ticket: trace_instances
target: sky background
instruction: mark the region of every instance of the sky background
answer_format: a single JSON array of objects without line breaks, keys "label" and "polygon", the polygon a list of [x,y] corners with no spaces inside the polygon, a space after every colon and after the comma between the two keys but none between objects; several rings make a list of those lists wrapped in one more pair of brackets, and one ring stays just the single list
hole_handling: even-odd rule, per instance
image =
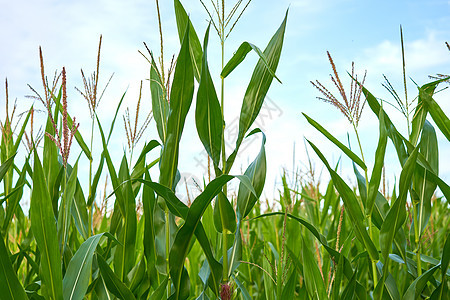
[{"label": "sky background", "polygon": [[[357,72],[361,77],[367,69],[366,87],[377,97],[393,102],[394,100],[382,86],[385,74],[403,99],[403,85],[399,26],[403,27],[408,85],[408,96],[411,101],[418,93],[410,77],[419,85],[429,82],[428,75],[439,73],[450,74],[450,53],[443,42],[450,41],[450,0],[411,1],[302,0],[280,1],[253,0],[227,40],[225,48],[225,61],[229,59],[242,42],[247,41],[263,49],[280,24],[288,7],[289,12],[284,45],[277,73],[283,84],[273,81],[257,124],[265,132],[268,169],[264,197],[277,200],[281,174],[285,171],[291,183],[297,171],[305,172],[309,167],[304,138],[311,140],[322,150],[330,162],[336,163],[342,153],[309,125],[301,113],[305,113],[320,123],[342,141],[346,141],[348,132],[355,152],[357,144],[351,126],[343,115],[333,107],[316,99],[320,94],[309,82],[317,79],[334,91],[329,76],[331,70],[325,51],[330,51],[347,91],[351,82],[345,72],[350,71],[353,60]],[[38,47],[42,45],[46,73],[50,78],[65,65],[67,71],[69,111],[81,124],[79,130],[88,142],[91,122],[87,104],[74,87],[83,88],[80,69],[89,74],[95,70],[99,35],[103,35],[99,87],[104,87],[113,72],[113,78],[99,106],[100,117],[104,127],[108,129],[121,95],[127,91],[110,145],[117,167],[123,154],[127,149],[122,117],[127,106],[133,113],[138,98],[140,81],[144,80],[141,108],[141,118],[152,109],[148,82],[149,64],[138,51],[145,52],[144,41],[158,57],[160,53],[158,24],[155,1],[42,0],[38,1],[20,0],[10,1],[0,0],[0,79],[8,78],[10,105],[17,98],[17,111],[21,113],[29,109],[34,101],[25,97],[32,94],[27,84],[42,92],[39,65]],[[192,178],[201,184],[205,171],[206,159],[195,129],[194,112],[194,97],[181,142],[179,168],[186,180],[191,196],[198,193]],[[238,120],[242,99],[257,59],[253,51],[225,81],[225,120],[230,129],[226,130],[226,143],[234,144],[232,128]],[[160,5],[164,38],[164,58],[167,67],[173,54],[179,51],[179,43],[172,1],[161,0]],[[371,170],[378,137],[378,121],[366,106],[359,127],[365,157]],[[183,0],[183,4],[201,41],[208,24],[208,15],[198,0]],[[209,66],[218,91],[220,82],[220,50],[218,36],[211,30],[208,52]],[[258,153],[262,141],[256,135],[240,154],[231,173],[241,174]],[[400,169],[392,144],[389,142],[386,158],[386,174],[391,191]],[[440,155],[440,176],[446,181],[450,181],[450,165],[445,153],[450,153],[449,142],[438,132]],[[327,182],[328,175],[310,147],[308,150],[317,179]],[[406,122],[403,116],[393,108],[386,108],[396,127],[406,136]],[[343,158],[340,171],[342,176],[351,183],[355,182],[350,160]],[[445,90],[434,97],[446,114],[450,115],[449,91]],[[159,138],[152,120],[137,149],[146,141]],[[0,116],[4,119],[4,84],[0,88],[1,97]],[[99,158],[101,148],[97,135],[93,157]],[[87,175],[89,162],[84,158],[79,171]],[[80,150],[74,147],[68,162],[74,162]],[[178,194],[186,201],[184,179]],[[234,5],[233,1],[226,4],[227,12]],[[37,114],[42,121],[46,114],[42,112]],[[35,107],[44,110],[42,104],[36,103]]]}]

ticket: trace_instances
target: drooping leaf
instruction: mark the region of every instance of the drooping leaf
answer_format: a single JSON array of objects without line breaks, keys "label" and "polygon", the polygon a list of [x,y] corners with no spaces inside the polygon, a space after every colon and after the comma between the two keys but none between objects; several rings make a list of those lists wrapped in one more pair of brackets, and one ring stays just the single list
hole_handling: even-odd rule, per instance
[{"label": "drooping leaf", "polygon": [[304,113],[303,114],[309,123],[321,133],[334,144],[346,154],[351,160],[357,164],[364,170],[368,169],[367,168],[363,161],[352,151],[338,140],[329,132],[327,130],[314,120],[308,116]]},{"label": "drooping leaf", "polygon": [[246,91],[244,97],[241,109],[239,121],[239,131],[235,149],[227,159],[225,170],[226,175],[230,171],[235,159],[240,146],[246,134],[258,115],[263,104],[265,98],[273,79],[270,70],[275,73],[280,59],[287,19],[288,12],[287,11],[284,20],[276,32],[272,37],[264,51],[264,55],[267,60],[269,68],[268,69],[261,58],[259,60],[254,70]]},{"label": "drooping leaf", "polygon": [[447,139],[450,142],[450,121],[441,108],[433,98],[432,96],[434,92],[434,88],[429,88],[437,85],[438,83],[449,79],[448,77],[429,83],[423,87],[419,88],[419,96],[425,108],[430,114],[437,126]]},{"label": "drooping leaf", "polygon": [[266,67],[272,76],[278,80],[281,84],[281,81],[278,79],[273,70],[270,69],[268,62],[263,52],[256,46],[252,44],[247,42],[243,42],[233,56],[228,62],[223,69],[221,73],[221,78],[225,78],[243,61],[248,53],[253,50],[257,53],[259,57]]}]

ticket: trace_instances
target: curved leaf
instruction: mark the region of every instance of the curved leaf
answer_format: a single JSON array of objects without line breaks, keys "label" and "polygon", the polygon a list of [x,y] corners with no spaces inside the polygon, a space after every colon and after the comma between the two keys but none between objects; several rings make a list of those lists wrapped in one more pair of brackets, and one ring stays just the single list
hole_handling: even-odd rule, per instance
[{"label": "curved leaf", "polygon": [[275,74],[273,70],[271,70],[264,54],[258,47],[252,44],[247,42],[243,42],[233,56],[228,62],[225,66],[220,74],[222,78],[226,78],[245,58],[248,53],[252,50],[256,52],[264,64],[267,69],[273,77],[277,79],[277,81],[281,83],[279,79]]},{"label": "curved leaf", "polygon": [[223,124],[222,114],[219,102],[209,69],[207,61],[207,48],[210,28],[209,25],[205,34],[201,76],[197,94],[197,99],[195,115],[196,126],[199,137],[205,149],[212,160],[216,168],[219,166],[220,156],[222,146]]},{"label": "curved leaf", "polygon": [[263,136],[262,141],[260,152],[256,158],[249,166],[246,170],[244,174],[249,178],[254,189],[256,193],[256,197],[243,183],[240,183],[238,192],[237,201],[237,211],[238,219],[242,220],[244,218],[250,213],[254,205],[259,198],[261,194],[264,187],[267,168],[266,164],[265,143],[266,139],[265,134],[261,132]]},{"label": "curved leaf", "polygon": [[174,283],[176,296],[180,293],[181,281],[181,277],[185,259],[188,253],[189,245],[200,222],[201,217],[213,198],[220,192],[224,184],[225,184],[235,177],[228,175],[221,175],[209,183],[204,190],[193,202],[189,210],[184,223],[177,233],[175,240],[171,249],[169,259],[170,273]]},{"label": "curved leaf", "polygon": [[103,234],[98,234],[87,239],[80,247],[70,261],[63,279],[63,293],[64,299],[83,299],[87,291],[90,279],[92,263],[94,252]]},{"label": "curved leaf", "polygon": [[313,149],[325,165],[329,172],[334,184],[340,195],[345,204],[346,210],[349,214],[350,218],[355,229],[355,232],[358,238],[365,246],[372,260],[378,260],[379,256],[376,247],[373,242],[370,238],[368,234],[365,226],[363,222],[364,216],[359,204],[355,195],[348,185],[344,181],[330,166],[325,158],[318,148],[311,142],[307,140]]},{"label": "curved leaf", "polygon": [[254,70],[246,91],[244,97],[241,109],[239,121],[239,128],[238,137],[236,143],[236,148],[232,154],[228,157],[225,169],[225,173],[228,173],[232,166],[239,148],[247,132],[255,120],[259,113],[265,98],[273,79],[270,70],[275,73],[280,59],[287,19],[288,12],[287,10],[284,20],[269,42],[264,52],[264,56],[267,58],[269,69],[260,58]]},{"label": "curved leaf", "polygon": [[4,242],[3,237],[0,231],[0,283],[0,292],[2,299],[27,300],[28,298],[23,287],[20,282],[16,274],[13,269],[9,255]]},{"label": "curved leaf", "polygon": [[302,113],[309,123],[327,138],[346,154],[351,160],[360,166],[363,170],[367,170],[367,167],[361,159],[352,151],[338,140],[329,132],[327,130],[314,120],[308,116],[304,113]]},{"label": "curved leaf", "polygon": [[111,269],[108,264],[101,255],[96,254],[96,256],[101,275],[104,281],[106,286],[110,292],[120,299],[127,300],[131,300],[136,299],[132,293],[128,288],[116,275]]}]

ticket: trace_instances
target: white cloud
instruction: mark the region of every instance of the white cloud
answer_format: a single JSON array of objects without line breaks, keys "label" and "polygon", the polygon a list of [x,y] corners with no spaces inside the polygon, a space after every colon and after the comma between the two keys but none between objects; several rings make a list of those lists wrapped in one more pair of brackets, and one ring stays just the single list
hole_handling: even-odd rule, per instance
[{"label": "white cloud", "polygon": [[[444,44],[446,38],[444,33],[435,31],[428,31],[425,37],[410,41],[405,41],[405,56],[407,72],[410,74],[427,72],[432,69],[438,66],[444,67],[450,63],[450,54]],[[387,74],[389,73],[400,74],[402,71],[402,58],[400,41],[396,41],[384,40],[374,47],[364,50],[362,57],[359,59],[370,72],[379,74],[383,73]]]}]

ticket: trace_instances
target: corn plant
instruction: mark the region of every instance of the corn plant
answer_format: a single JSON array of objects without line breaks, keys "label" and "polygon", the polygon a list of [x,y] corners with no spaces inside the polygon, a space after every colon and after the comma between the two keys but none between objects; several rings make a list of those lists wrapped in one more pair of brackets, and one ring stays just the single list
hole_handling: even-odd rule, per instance
[{"label": "corn plant", "polygon": [[[238,1],[231,7],[224,1],[200,2],[211,21],[201,40],[180,0],[173,0],[181,49],[166,69],[164,65],[163,31],[158,1],[156,1],[161,46],[158,60],[148,46],[150,100],[142,97],[142,81],[133,122],[128,107],[123,116],[127,148],[118,164],[110,141],[126,92],[121,95],[113,118],[107,128],[98,108],[102,98],[100,68],[102,36],[99,41],[95,72],[88,77],[81,71],[84,89],[76,95],[87,100],[91,119],[90,132],[85,134],[67,107],[73,99],[67,91],[70,80],[64,67],[49,80],[45,73],[43,50],[39,48],[42,88],[30,87],[35,101],[17,121],[17,108],[10,109],[7,80],[5,84],[6,115],[1,123],[0,176],[3,186],[0,202],[0,299],[363,299],[447,299],[450,273],[448,269],[450,257],[448,199],[450,188],[439,176],[437,129],[449,140],[448,119],[434,98],[440,84],[449,80],[449,76],[439,75],[431,82],[418,87],[418,96],[411,102],[406,89],[403,101],[388,80],[385,85],[399,105],[409,127],[406,137],[398,131],[384,109],[387,102],[378,100],[365,88],[365,81],[356,75],[352,65],[350,92],[345,90],[330,54],[328,58],[332,67],[332,81],[339,93],[337,98],[319,80],[313,83],[322,94],[321,100],[336,106],[349,121],[356,137],[359,155],[312,118],[304,114],[308,122],[351,159],[357,186],[347,184],[337,170],[342,162],[332,166],[310,136],[306,142],[330,174],[330,181],[320,185],[311,157],[305,175],[287,170],[283,174],[278,199],[260,200],[266,177],[266,136],[254,123],[274,78],[280,59],[287,19],[287,14],[264,50],[244,41],[227,61],[226,42],[251,1]],[[186,117],[194,101],[197,134],[210,160],[211,168],[199,185],[200,194],[186,205],[174,192],[180,184],[179,156]],[[253,49],[259,58],[242,99],[237,140],[231,153],[225,152],[225,81]],[[369,168],[359,136],[358,127],[364,106],[369,108],[379,119],[379,136],[373,167]],[[233,165],[245,140],[252,135],[261,135],[261,148],[243,174],[233,175]],[[384,184],[383,168],[389,140],[393,145],[402,168],[398,182],[391,193],[380,187]],[[207,55],[210,31],[218,33],[220,44],[220,74],[211,74]],[[45,111],[44,130],[34,131],[39,106]],[[151,102],[152,110],[138,126],[143,101]],[[238,180],[238,191],[234,196],[226,185],[232,180]],[[148,136],[146,130],[154,120],[157,136]],[[89,174],[81,174],[80,164],[89,162]],[[27,200],[29,190],[30,210],[25,212],[21,200]],[[24,159],[19,161],[21,143],[25,145]],[[101,155],[94,156],[95,145],[100,145]],[[157,159],[149,160],[150,152],[158,152]],[[80,153],[71,148],[76,143]],[[216,89],[214,78],[221,83]],[[105,177],[104,188],[99,182]],[[97,132],[100,140],[94,141]]]}]

